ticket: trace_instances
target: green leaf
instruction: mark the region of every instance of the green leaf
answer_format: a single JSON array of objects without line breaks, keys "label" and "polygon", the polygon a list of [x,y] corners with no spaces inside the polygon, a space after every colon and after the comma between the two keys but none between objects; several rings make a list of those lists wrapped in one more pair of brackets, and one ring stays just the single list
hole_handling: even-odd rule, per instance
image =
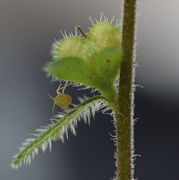
[{"label": "green leaf", "polygon": [[60,58],[62,59],[51,62],[44,68],[47,72],[60,79],[81,83],[92,86],[92,82],[97,78],[96,75],[91,67],[83,60],[79,58],[75,57],[66,57],[64,58]]},{"label": "green leaf", "polygon": [[62,141],[64,140],[64,136],[65,132],[67,135],[69,127],[71,129],[73,134],[76,134],[75,129],[76,126],[78,121],[79,121],[83,118],[85,122],[90,121],[90,115],[95,115],[95,112],[102,108],[104,108],[108,103],[106,99],[104,97],[100,96],[95,96],[84,101],[79,105],[72,109],[70,111],[68,114],[60,114],[58,115],[62,118],[58,119],[55,120],[50,124],[46,127],[42,127],[42,128],[37,130],[38,133],[34,134],[34,138],[28,139],[23,143],[21,148],[19,148],[19,153],[15,155],[11,165],[13,168],[17,168],[22,165],[22,163],[28,164],[29,163],[30,164],[31,159],[33,159],[36,153],[37,154],[38,153],[38,149],[41,147],[44,152],[48,145],[51,150],[51,141],[57,140],[58,139],[62,139]]},{"label": "green leaf", "polygon": [[101,51],[92,57],[90,61],[90,64],[98,74],[98,77],[101,79],[102,83],[108,84],[113,83],[116,77],[119,72],[120,66],[122,59],[122,52],[121,48],[117,47],[107,47],[109,48],[105,48]]},{"label": "green leaf", "polygon": [[122,52],[121,48],[117,47],[109,47],[103,49],[100,52],[93,55],[88,62],[88,63],[82,59],[80,59],[76,57],[67,57],[59,59],[48,64],[45,68],[46,71],[56,77],[60,79],[71,81],[88,85],[97,89],[100,90],[103,95],[104,96],[113,102],[116,95],[116,92],[114,88],[114,81],[119,72],[122,59]]},{"label": "green leaf", "polygon": [[122,52],[121,48],[117,47],[107,47],[109,48],[105,48],[101,51],[92,57],[90,61],[90,66],[93,67],[94,71],[95,71],[98,78],[97,84],[95,84],[97,88],[101,91],[102,95],[108,99],[111,103],[114,103],[117,96],[117,92],[116,91],[114,88],[114,82],[118,74],[119,74],[121,62],[122,62]]}]

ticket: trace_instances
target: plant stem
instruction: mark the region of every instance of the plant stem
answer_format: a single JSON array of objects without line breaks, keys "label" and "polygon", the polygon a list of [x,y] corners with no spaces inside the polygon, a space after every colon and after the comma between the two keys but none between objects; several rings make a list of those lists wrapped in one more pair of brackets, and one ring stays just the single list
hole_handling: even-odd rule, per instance
[{"label": "plant stem", "polygon": [[133,66],[135,49],[134,48],[135,42],[135,38],[136,4],[136,0],[124,0],[123,20],[122,43],[123,55],[123,59],[120,70],[120,78],[118,98],[117,98],[115,114],[116,122],[116,147],[117,145],[116,160],[117,171],[116,174],[116,180],[131,180],[134,178],[133,175],[133,147],[134,147],[133,140],[133,123],[134,125],[133,118],[133,113],[134,105],[133,107],[134,91],[133,86],[134,78],[134,74],[135,70]]}]

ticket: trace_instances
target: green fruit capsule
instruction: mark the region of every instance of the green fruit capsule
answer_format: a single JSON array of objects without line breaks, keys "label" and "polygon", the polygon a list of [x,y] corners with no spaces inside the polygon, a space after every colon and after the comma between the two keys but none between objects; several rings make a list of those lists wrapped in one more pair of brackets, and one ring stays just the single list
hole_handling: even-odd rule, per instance
[{"label": "green fruit capsule", "polygon": [[102,49],[103,48],[111,46],[121,46],[121,32],[120,28],[108,22],[106,22],[102,21],[104,22],[99,22],[95,24],[91,27],[89,32],[88,35],[89,40],[90,40],[96,43],[96,47],[98,51]]},{"label": "green fruit capsule", "polygon": [[71,36],[73,37],[68,37],[63,40],[59,42],[54,43],[52,52],[53,52],[54,59],[58,60],[59,59],[65,57],[77,57],[82,59],[87,60],[95,53],[95,47],[94,49],[95,44],[93,42],[89,41],[87,40],[89,39],[79,36]]}]

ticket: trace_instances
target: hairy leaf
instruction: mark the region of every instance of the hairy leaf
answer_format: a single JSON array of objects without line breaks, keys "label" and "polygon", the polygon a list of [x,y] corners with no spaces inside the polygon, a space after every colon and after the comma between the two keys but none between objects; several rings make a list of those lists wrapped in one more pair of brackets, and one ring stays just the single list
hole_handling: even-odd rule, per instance
[{"label": "hairy leaf", "polygon": [[45,68],[45,69],[48,73],[53,75],[54,77],[65,80],[71,81],[88,85],[97,89],[100,90],[103,95],[104,96],[110,100],[114,100],[113,97],[114,97],[116,93],[114,89],[114,81],[116,77],[119,72],[122,59],[122,52],[120,48],[118,47],[110,47],[102,49],[99,53],[97,53],[92,56],[92,57],[88,62],[88,63],[83,60],[76,57],[66,57],[52,62],[48,64]]},{"label": "hairy leaf", "polygon": [[62,58],[59,60],[54,61],[49,63],[45,68],[46,71],[56,77],[60,79],[71,81],[88,85],[92,86],[92,82],[97,78],[93,70],[86,62],[79,58],[75,57],[64,57],[66,58]]},{"label": "hairy leaf", "polygon": [[[101,96],[95,96],[84,101],[73,109],[67,114],[59,114],[60,119],[57,119],[47,126],[39,129],[37,129],[38,134],[34,134],[34,137],[25,141],[19,149],[19,153],[14,156],[11,166],[14,168],[17,168],[22,165],[22,163],[28,164],[34,157],[38,152],[38,149],[41,147],[44,152],[48,145],[51,150],[51,141],[55,140],[60,139],[64,142],[64,134],[65,132],[68,138],[68,129],[70,128],[72,132],[74,135],[76,134],[75,129],[79,120],[84,119],[85,123],[90,121],[90,116],[92,115],[94,116],[96,111],[100,110],[101,108],[105,108],[108,103],[107,102],[105,98]],[[108,107],[107,110],[109,109]]]},{"label": "hairy leaf", "polygon": [[116,76],[119,72],[120,66],[122,59],[122,52],[121,48],[117,47],[107,47],[109,48],[104,48],[103,50],[92,57],[90,61],[90,65],[94,68],[95,72],[99,74],[96,75],[101,79],[102,83],[100,84],[109,84],[113,83],[116,77]]}]

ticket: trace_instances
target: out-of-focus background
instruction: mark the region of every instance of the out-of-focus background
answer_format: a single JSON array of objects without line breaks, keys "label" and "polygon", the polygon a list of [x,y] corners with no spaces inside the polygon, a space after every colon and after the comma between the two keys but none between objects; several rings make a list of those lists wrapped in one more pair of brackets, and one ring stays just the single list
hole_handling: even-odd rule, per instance
[{"label": "out-of-focus background", "polygon": [[[54,95],[58,84],[49,82],[51,81],[41,69],[51,58],[50,52],[51,46],[55,39],[62,38],[59,30],[65,30],[69,33],[74,30],[75,25],[80,25],[86,32],[88,26],[91,26],[88,16],[99,18],[101,11],[110,19],[114,14],[115,18],[120,18],[122,11],[122,1],[118,0],[30,0],[0,0],[0,144],[0,180],[93,180],[110,180],[114,175],[115,168],[113,155],[115,150],[111,136],[114,129],[109,116],[104,116],[99,113],[96,115],[96,119],[91,121],[90,127],[81,122],[78,127],[77,132],[77,136],[70,135],[70,139],[63,144],[59,141],[53,144],[52,153],[47,150],[44,155],[41,151],[32,162],[31,166],[24,166],[17,170],[12,170],[9,166],[12,156],[17,152],[17,148],[34,130],[42,125],[46,125],[51,115],[52,102],[48,96],[47,91]],[[160,0],[138,0],[137,21],[137,62],[139,66],[136,70],[137,71],[136,84],[142,85],[145,88],[137,88],[136,93],[135,117],[139,119],[135,126],[135,153],[142,155],[136,159],[135,176],[140,180],[179,180],[178,170],[179,164],[179,90],[179,38],[178,34],[179,30],[179,25],[178,21],[179,15],[179,1],[175,0],[166,1]],[[67,92],[75,98],[82,95],[84,92],[68,88]]]}]

